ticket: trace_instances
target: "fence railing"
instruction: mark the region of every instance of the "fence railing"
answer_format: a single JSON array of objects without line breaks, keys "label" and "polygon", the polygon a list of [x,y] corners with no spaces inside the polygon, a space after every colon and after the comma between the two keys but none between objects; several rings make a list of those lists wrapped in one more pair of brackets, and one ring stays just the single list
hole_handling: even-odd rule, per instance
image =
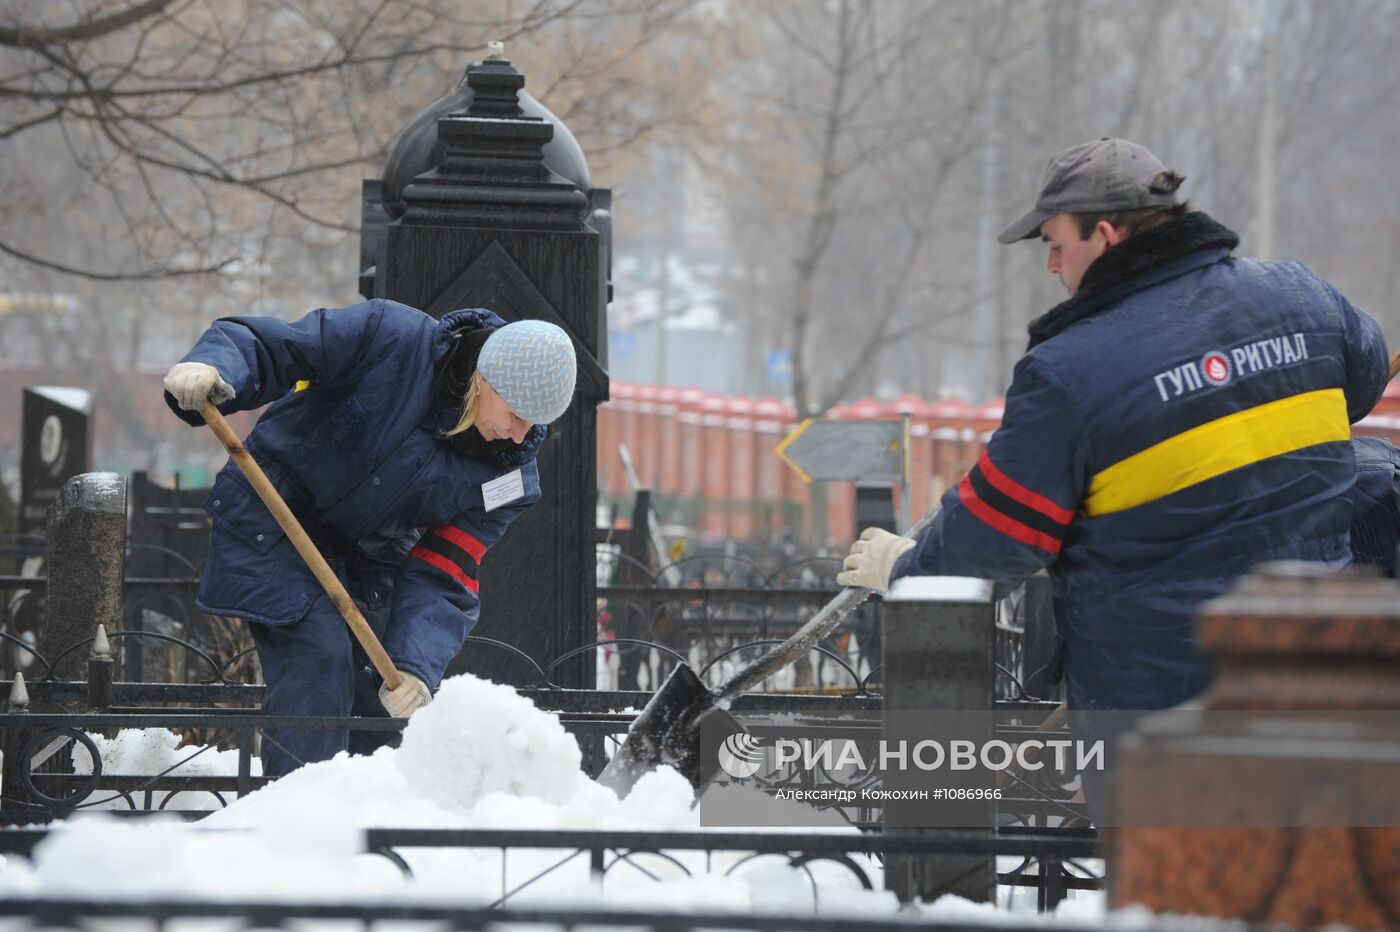
[{"label": "fence railing", "polygon": [[[263,692],[246,627],[235,620],[203,615],[192,604],[197,578],[179,563],[177,577],[130,576],[123,581],[122,630],[107,632],[105,653],[95,635],[41,651],[33,631],[0,629],[7,675],[0,688],[11,692],[22,673],[30,695],[0,716],[4,771],[0,787],[0,824],[36,824],[98,808],[137,814],[198,805],[195,814],[219,808],[265,784],[254,764],[267,727],[398,730],[403,723],[385,719],[265,717],[256,711]],[[585,770],[596,776],[661,678],[678,662],[689,663],[706,682],[716,683],[796,630],[834,596],[835,558],[809,558],[774,568],[741,558],[704,556],[676,562],[657,579],[638,561],[608,550],[599,559],[598,638],[553,657],[537,658],[500,639],[469,637],[465,650],[497,652],[514,664],[513,685],[555,716],[580,742]],[[884,675],[881,602],[874,599],[798,662],[735,702],[733,712],[774,713],[783,733],[812,739],[843,738],[870,745],[880,739]],[[1023,859],[1018,869],[997,874],[998,883],[1037,887],[1043,906],[1055,904],[1068,888],[1097,884],[1097,877],[1073,861],[1092,852],[1093,837],[1059,832],[1055,824],[1084,823],[1083,806],[1073,802],[1063,774],[1046,771],[1007,789],[998,807],[1002,828],[977,834],[977,845],[1000,844]],[[1044,717],[1056,704],[1034,675],[1055,643],[1042,579],[990,608],[995,662],[981,668],[1001,711],[1016,711],[1007,739]],[[159,774],[105,773],[93,735],[147,727],[171,729],[191,746]],[[891,854],[867,832],[840,834],[841,841],[797,845],[787,833],[783,843],[746,831],[738,850],[801,859]],[[759,789],[868,786],[879,774],[823,771],[761,773]],[[594,839],[563,847],[606,865],[637,856],[642,840]],[[555,682],[560,666],[590,653],[597,658],[599,690],[562,689]],[[850,826],[867,830],[881,828],[880,803],[830,805]],[[41,594],[48,580],[34,573],[0,576],[0,595],[22,590]],[[236,770],[218,775],[197,772],[199,754],[236,751]],[[920,855],[952,854],[953,836],[938,832],[913,841]],[[645,840],[650,849],[695,850],[681,834],[665,833]],[[487,846],[531,847],[532,839],[517,834]],[[729,844],[706,832],[708,852]],[[460,836],[455,843],[479,846],[485,836]],[[158,554],[169,566],[180,555]]]}]

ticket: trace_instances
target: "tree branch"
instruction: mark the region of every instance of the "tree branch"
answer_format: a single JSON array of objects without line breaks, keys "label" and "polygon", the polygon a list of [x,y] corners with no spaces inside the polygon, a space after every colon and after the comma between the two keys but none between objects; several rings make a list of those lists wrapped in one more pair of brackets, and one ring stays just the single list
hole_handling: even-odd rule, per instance
[{"label": "tree branch", "polygon": [[28,120],[22,121],[0,130],[0,139],[8,138],[34,127],[51,121],[59,117],[64,113],[66,108],[60,106],[48,112]]},{"label": "tree branch", "polygon": [[86,22],[60,27],[0,26],[0,45],[36,50],[49,45],[73,42],[86,42],[120,30],[162,12],[177,0],[147,0],[124,10]]},{"label": "tree branch", "polygon": [[127,281],[183,278],[220,272],[236,260],[232,257],[212,265],[188,269],[179,269],[168,267],[147,268],[133,272],[119,273],[93,271],[63,264],[31,254],[0,241],[0,251],[28,263],[62,273],[100,281]]}]

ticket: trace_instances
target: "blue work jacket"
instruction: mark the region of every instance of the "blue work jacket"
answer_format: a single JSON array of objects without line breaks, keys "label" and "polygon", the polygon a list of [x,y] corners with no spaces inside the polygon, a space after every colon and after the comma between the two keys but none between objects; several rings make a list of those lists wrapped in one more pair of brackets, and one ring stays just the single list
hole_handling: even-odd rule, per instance
[{"label": "blue work jacket", "polygon": [[1108,288],[1067,327],[1035,346],[1016,365],[1002,424],[969,474],[943,497],[941,512],[915,548],[899,559],[893,575],[963,575],[1015,584],[1044,567],[1052,579],[1071,709],[1158,709],[1187,700],[1208,686],[1211,669],[1194,642],[1194,608],[1264,560],[1300,560],[1346,565],[1356,465],[1349,425],[1369,412],[1386,384],[1386,349],[1376,323],[1301,264],[1248,261],[1220,247],[1182,255]]},{"label": "blue work jacket", "polygon": [[[505,455],[465,456],[442,433],[457,423],[461,408],[439,402],[434,376],[457,331],[504,326],[504,320],[487,310],[457,310],[438,320],[408,306],[377,299],[341,309],[318,309],[294,323],[271,317],[222,318],[213,323],[183,360],[210,364],[235,388],[235,398],[218,407],[225,413],[269,405],[244,443],[346,584],[363,574],[384,580],[364,598],[393,600],[381,640],[396,666],[434,687],[479,617],[478,567],[515,517],[541,497],[535,455],[547,432],[537,424],[518,447]],[[210,556],[196,600],[201,611],[277,626],[297,622],[323,589],[232,460],[219,473],[204,506],[214,520]],[[488,512],[483,499],[482,484],[519,472],[520,495]],[[204,423],[197,412],[180,411],[167,393],[172,410],[192,426]]]}]

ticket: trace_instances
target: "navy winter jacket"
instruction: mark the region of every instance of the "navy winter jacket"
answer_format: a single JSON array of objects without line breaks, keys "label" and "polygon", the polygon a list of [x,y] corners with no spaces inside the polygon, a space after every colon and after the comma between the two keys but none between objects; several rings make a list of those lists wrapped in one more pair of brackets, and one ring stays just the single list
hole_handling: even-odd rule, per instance
[{"label": "navy winter jacket", "polygon": [[1033,348],[1017,363],[1002,422],[973,470],[944,496],[938,519],[895,567],[894,577],[917,574],[974,576],[1016,584],[1045,566],[1052,579],[1071,708],[1156,709],[1183,702],[1208,686],[1210,666],[1194,644],[1194,609],[1261,561],[1291,559],[1346,565],[1356,466],[1348,426],[1368,413],[1386,384],[1386,348],[1376,323],[1299,263],[1269,263],[1231,257],[1235,236],[1202,214],[1191,214],[1115,246],[1089,268],[1079,294],[1032,325]]},{"label": "navy winter jacket", "polygon": [[[269,405],[244,443],[345,582],[363,570],[385,580],[393,606],[381,640],[396,666],[435,687],[479,616],[477,567],[514,518],[541,497],[535,455],[546,434],[539,424],[509,454],[466,456],[441,434],[457,423],[461,408],[439,402],[433,377],[457,330],[500,327],[505,321],[487,310],[455,310],[438,321],[419,311],[390,301],[372,300],[346,308],[316,310],[295,323],[264,317],[218,319],[183,359],[212,365],[237,392],[220,410],[225,413]],[[218,475],[204,507],[213,518],[211,552],[196,602],[201,611],[275,625],[295,623],[321,593],[320,585],[232,461]],[[481,485],[518,471],[523,490],[518,499],[485,511]],[[167,402],[188,424],[203,424],[197,412],[180,411],[167,393]]]},{"label": "navy winter jacket", "polygon": [[1396,509],[1400,498],[1400,452],[1386,439],[1375,437],[1357,437],[1352,440],[1357,463],[1357,480],[1353,494],[1354,512],[1351,527],[1351,548],[1354,565],[1374,567],[1388,577],[1396,577],[1397,547],[1400,543],[1400,512]]}]

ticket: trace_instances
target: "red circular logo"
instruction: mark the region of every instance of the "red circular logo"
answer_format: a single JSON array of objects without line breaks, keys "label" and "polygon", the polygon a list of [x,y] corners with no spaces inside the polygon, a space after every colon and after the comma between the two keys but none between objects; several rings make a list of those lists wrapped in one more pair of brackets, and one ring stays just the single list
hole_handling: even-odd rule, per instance
[{"label": "red circular logo", "polygon": [[1228,358],[1221,352],[1210,352],[1204,356],[1201,362],[1201,369],[1205,378],[1212,383],[1219,385],[1228,382],[1231,377],[1231,368]]}]

